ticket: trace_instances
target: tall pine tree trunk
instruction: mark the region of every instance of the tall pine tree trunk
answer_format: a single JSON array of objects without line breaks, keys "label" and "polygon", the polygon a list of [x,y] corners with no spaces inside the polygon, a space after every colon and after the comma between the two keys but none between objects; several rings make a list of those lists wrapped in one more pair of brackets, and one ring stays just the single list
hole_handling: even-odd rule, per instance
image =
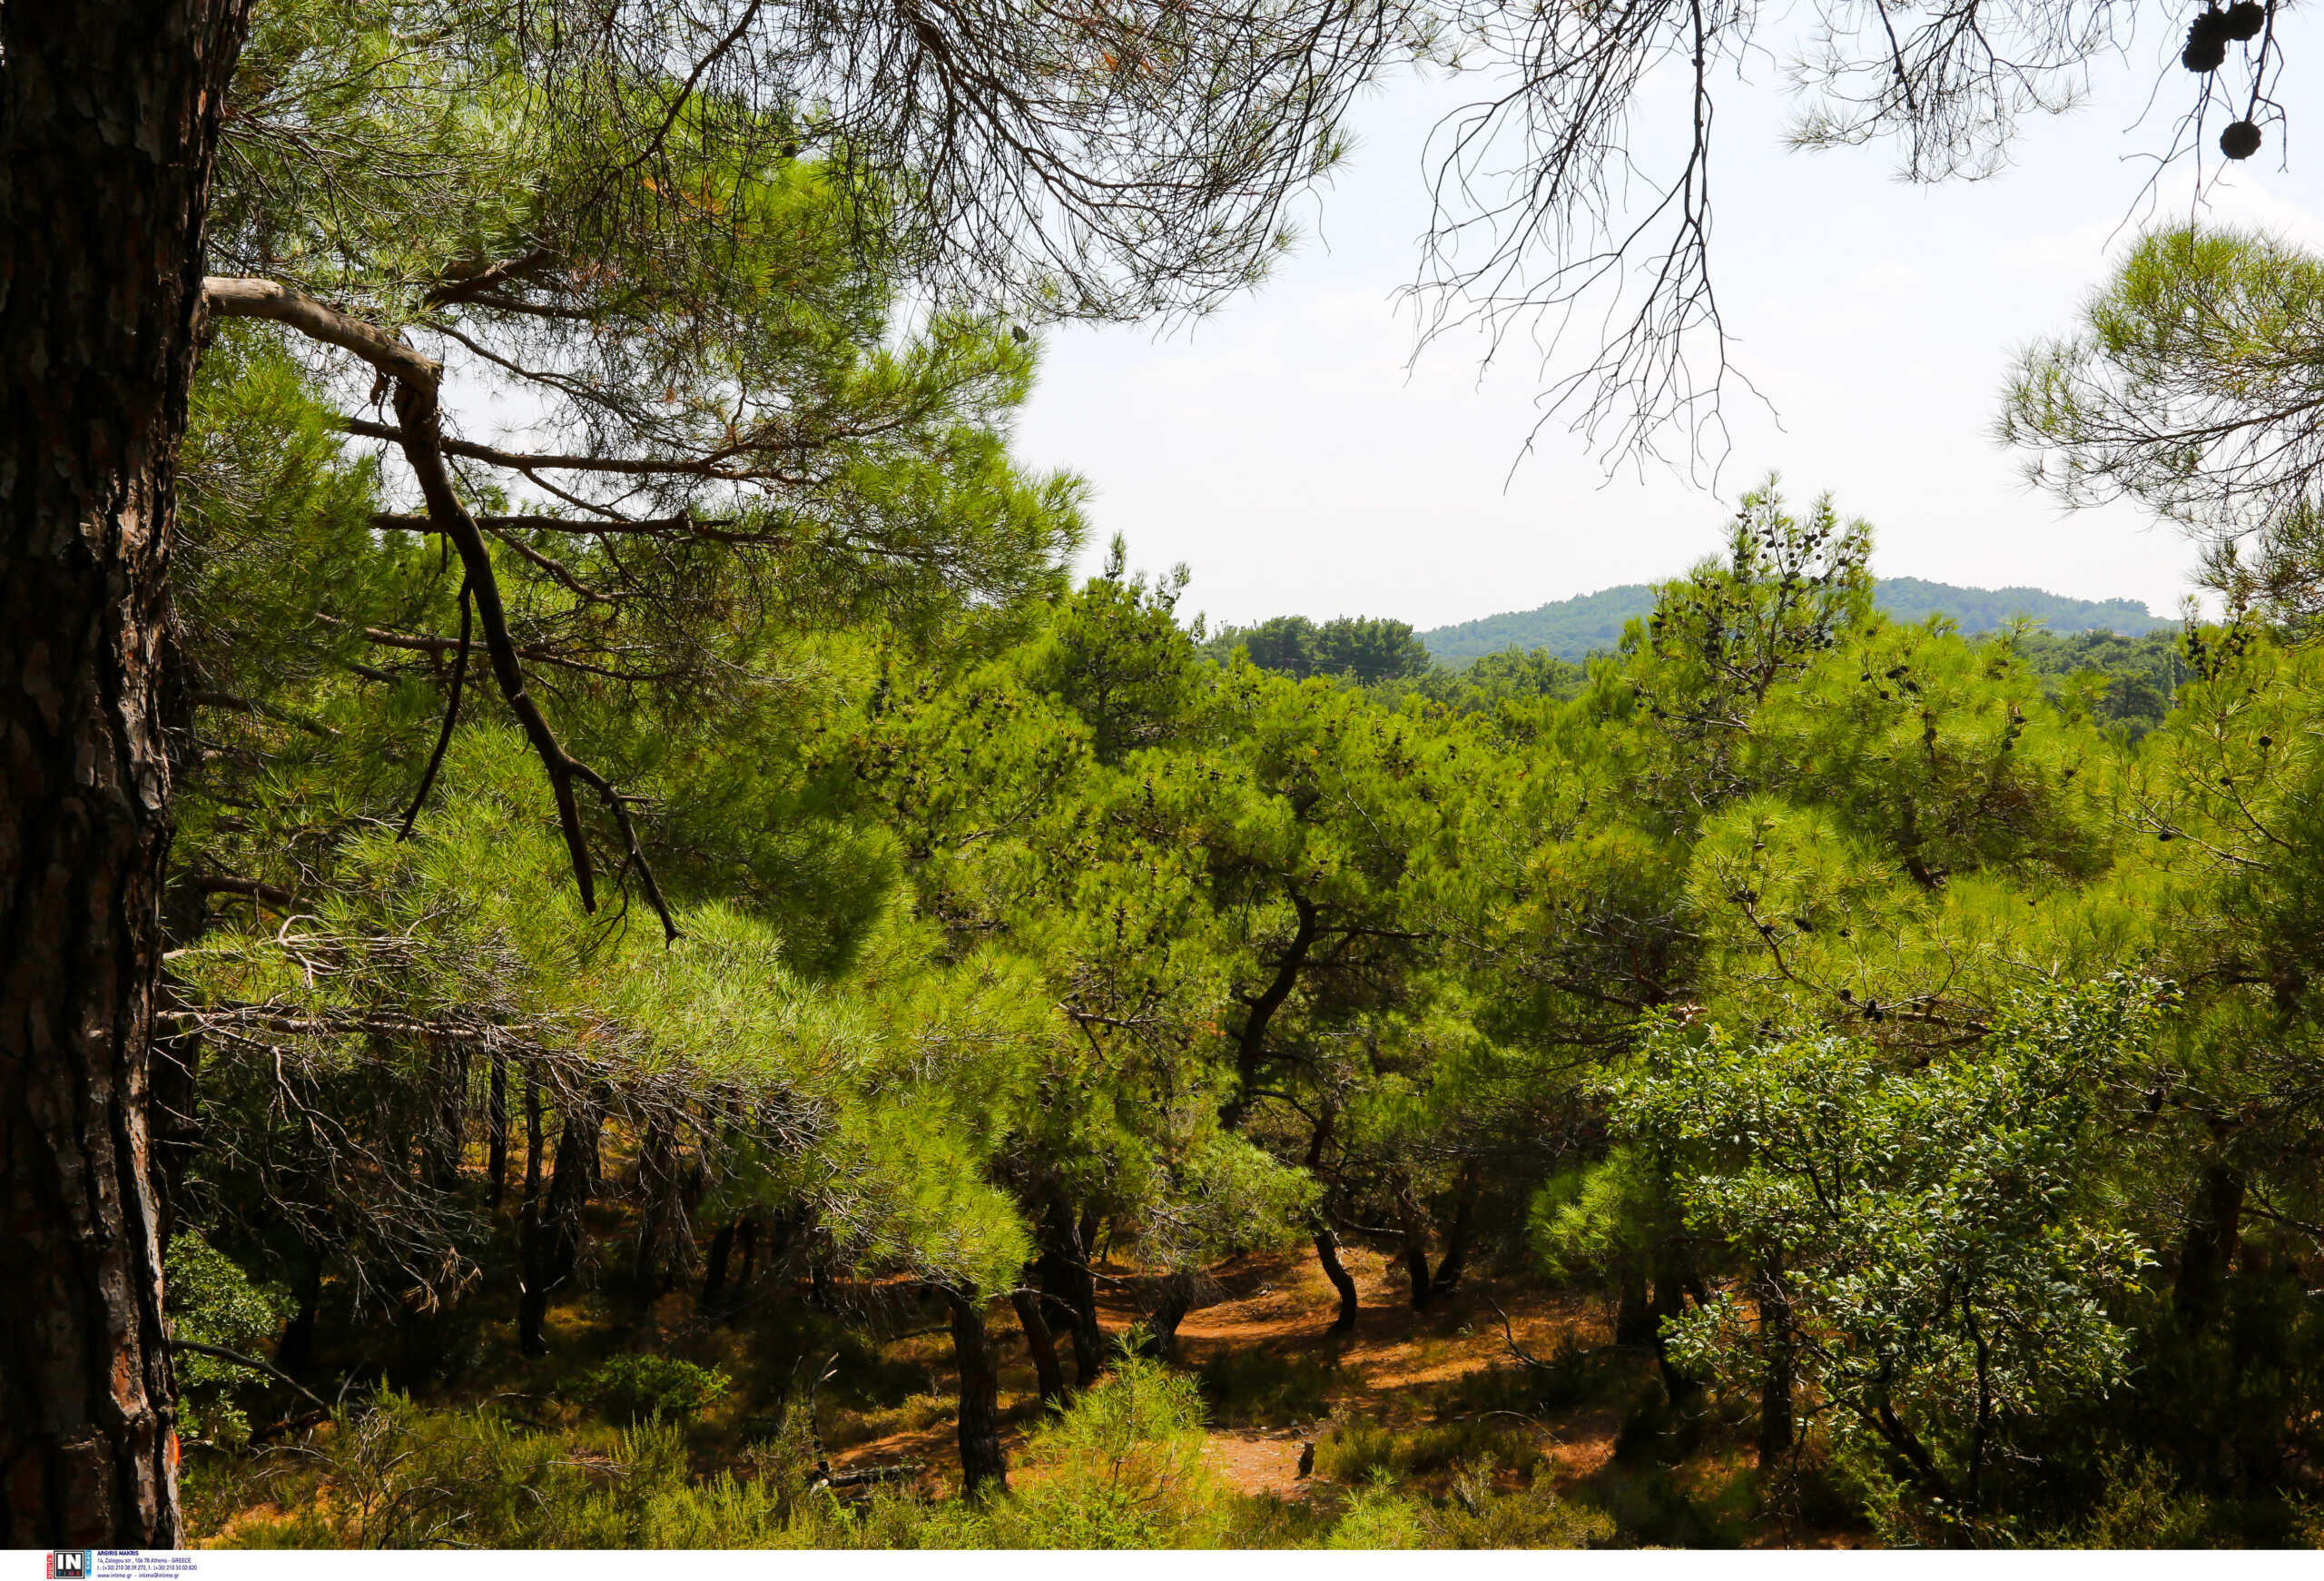
[{"label": "tall pine tree trunk", "polygon": [[1036,1371],[1041,1398],[1045,1407],[1063,1407],[1068,1398],[1068,1392],[1054,1339],[1040,1306],[1043,1299],[1037,1291],[1021,1289],[1012,1292],[1012,1304],[1019,1320]]},{"label": "tall pine tree trunk", "polygon": [[1044,1295],[1071,1314],[1077,1388],[1085,1389],[1095,1384],[1105,1370],[1110,1357],[1097,1310],[1094,1276],[1089,1269],[1088,1238],[1066,1204],[1054,1201],[1043,1220],[1040,1251],[1036,1263],[1036,1276]]},{"label": "tall pine tree trunk", "polygon": [[163,1336],[159,1215],[152,1183],[147,1062],[160,954],[160,880],[169,833],[170,768],[163,706],[176,450],[183,430],[200,305],[201,238],[223,92],[244,32],[243,0],[16,1],[0,7],[0,1547],[168,1546],[179,1541],[173,1378]]},{"label": "tall pine tree trunk", "polygon": [[524,1285],[518,1312],[520,1352],[534,1357],[547,1355],[545,1324],[549,1293],[572,1280],[578,1270],[584,1233],[581,1213],[596,1190],[599,1173],[598,1152],[604,1113],[593,1104],[585,1104],[564,1115],[551,1181],[541,1210],[528,1217],[520,1250]]},{"label": "tall pine tree trunk", "polygon": [[302,1260],[296,1290],[296,1307],[276,1347],[275,1364],[293,1378],[303,1380],[309,1378],[312,1363],[314,1336],[320,1312],[326,1253],[321,1246],[310,1242],[302,1244]]},{"label": "tall pine tree trunk", "polygon": [[695,1253],[693,1231],[684,1200],[686,1164],[681,1156],[674,1123],[665,1117],[653,1117],[645,1122],[638,1160],[638,1188],[641,1200],[632,1280],[635,1296],[650,1306],[694,1267]]},{"label": "tall pine tree trunk", "polygon": [[444,1042],[430,1061],[432,1079],[429,1099],[432,1111],[423,1121],[419,1151],[421,1178],[427,1186],[438,1192],[450,1192],[459,1188],[467,1132],[468,1064],[466,1048],[455,1042]]},{"label": "tall pine tree trunk", "polygon": [[1669,1322],[1683,1314],[1688,1277],[1683,1270],[1665,1266],[1654,1280],[1649,1309],[1656,1360],[1668,1399],[1674,1408],[1685,1408],[1701,1393],[1702,1384],[1685,1371],[1670,1354],[1666,1330]]},{"label": "tall pine tree trunk", "polygon": [[1466,1260],[1473,1228],[1476,1190],[1473,1181],[1464,1176],[1457,1197],[1452,1223],[1446,1234],[1446,1249],[1435,1272],[1432,1291],[1432,1299],[1448,1295],[1459,1286],[1464,1275]]},{"label": "tall pine tree trunk", "polygon": [[739,1303],[750,1288],[756,1272],[757,1251],[760,1237],[760,1227],[756,1219],[745,1216],[737,1227],[737,1240],[742,1249],[742,1261],[739,1275],[734,1281],[734,1289],[731,1302]]},{"label": "tall pine tree trunk", "polygon": [[1176,1363],[1180,1358],[1178,1330],[1192,1305],[1196,1292],[1196,1272],[1183,1270],[1167,1274],[1160,1282],[1146,1317],[1154,1354],[1161,1360]]},{"label": "tall pine tree trunk", "polygon": [[1616,1345],[1643,1347],[1656,1343],[1660,1319],[1650,1304],[1646,1271],[1632,1263],[1619,1266],[1614,1276],[1617,1290],[1617,1307],[1613,1332]]},{"label": "tall pine tree trunk", "polygon": [[1409,1186],[1400,1195],[1397,1204],[1399,1258],[1408,1275],[1410,1303],[1415,1310],[1425,1309],[1433,1296],[1433,1273],[1429,1250],[1429,1224]]},{"label": "tall pine tree trunk", "polygon": [[980,1299],[947,1290],[943,1292],[950,1309],[959,1380],[959,1441],[964,1493],[973,1497],[1007,1490],[1006,1458],[1000,1441],[998,1393],[999,1373]]},{"label": "tall pine tree trunk", "polygon": [[1333,1230],[1326,1226],[1316,1230],[1314,1241],[1323,1270],[1338,1295],[1337,1313],[1328,1331],[1332,1336],[1353,1333],[1357,1322],[1359,1308],[1358,1292],[1354,1280],[1340,1259],[1338,1237]]}]

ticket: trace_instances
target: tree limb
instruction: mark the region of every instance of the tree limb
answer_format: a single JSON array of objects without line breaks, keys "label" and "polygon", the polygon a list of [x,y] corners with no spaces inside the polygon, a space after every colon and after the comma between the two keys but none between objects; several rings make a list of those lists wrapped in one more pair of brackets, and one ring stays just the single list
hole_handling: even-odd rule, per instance
[{"label": "tree limb", "polygon": [[192,880],[202,893],[241,895],[279,908],[288,907],[295,903],[296,897],[293,892],[253,879],[223,875],[200,874]]},{"label": "tree limb", "polygon": [[[792,541],[790,534],[728,531],[732,519],[704,519],[684,515],[643,519],[595,520],[537,515],[497,515],[476,517],[480,527],[496,534],[507,531],[544,530],[583,536],[616,536],[666,537],[684,534],[724,543],[785,547]],[[436,528],[427,516],[409,513],[378,512],[372,516],[372,526],[379,530],[433,533]]]},{"label": "tree limb", "polygon": [[390,378],[424,385],[432,392],[440,381],[442,365],[413,350],[389,332],[334,310],[291,288],[267,280],[211,276],[203,282],[202,295],[205,309],[222,317],[266,319],[287,324],[312,339],[350,351]]},{"label": "tree limb", "polygon": [[538,271],[553,261],[553,254],[547,247],[538,247],[523,255],[486,265],[468,272],[456,272],[428,294],[427,301],[432,307],[473,301],[499,286]]},{"label": "tree limb", "polygon": [[[339,312],[292,289],[264,280],[211,277],[203,282],[204,305],[224,316],[264,318],[284,322],[314,339],[353,351],[393,380],[399,429],[350,422],[350,429],[398,441],[415,474],[431,521],[459,554],[496,682],[547,773],[584,911],[596,911],[594,871],[572,785],[576,776],[599,793],[623,832],[628,865],[637,873],[669,941],[679,934],[640,845],[625,801],[604,776],[566,753],[528,693],[484,535],[454,492],[443,458],[448,447],[440,431],[440,364],[419,353],[387,331]],[[537,249],[518,264],[537,268],[547,256]],[[470,278],[489,283],[490,268]],[[494,278],[516,272],[516,264]]]},{"label": "tree limb", "polygon": [[413,800],[404,818],[398,837],[399,844],[409,839],[438,773],[454,732],[458,715],[470,647],[472,609],[469,586],[464,581],[459,597],[461,625],[447,707],[438,739]]},{"label": "tree limb", "polygon": [[584,910],[596,911],[594,872],[572,786],[577,776],[597,792],[623,832],[630,866],[636,871],[669,941],[680,935],[641,848],[624,797],[598,773],[567,754],[528,693],[483,534],[455,494],[443,461],[439,411],[435,387],[398,380],[394,398],[400,430],[397,436],[415,473],[432,521],[460,555],[470,583],[488,659],[502,693],[547,772]]},{"label": "tree limb", "polygon": [[[642,477],[694,477],[731,481],[767,481],[808,486],[813,479],[775,469],[727,465],[741,449],[689,460],[655,460],[556,453],[515,452],[465,440],[448,439],[438,434],[432,442],[442,453],[522,470],[542,469],[577,471]],[[404,444],[407,433],[396,427],[359,419],[348,419],[343,429],[352,435]]]},{"label": "tree limb", "polygon": [[256,1371],[290,1388],[327,1412],[331,1408],[326,1402],[271,1363],[225,1348],[181,1339],[172,1339],[168,1342],[172,1352],[186,1352],[208,1357]]},{"label": "tree limb", "polygon": [[[366,640],[377,646],[434,655],[457,654],[461,645],[457,638],[398,632],[382,627],[368,627],[361,628]],[[637,678],[605,666],[594,665],[532,644],[517,649],[522,658],[564,669],[620,680]],[[328,621],[332,618],[320,615],[316,618]]]}]

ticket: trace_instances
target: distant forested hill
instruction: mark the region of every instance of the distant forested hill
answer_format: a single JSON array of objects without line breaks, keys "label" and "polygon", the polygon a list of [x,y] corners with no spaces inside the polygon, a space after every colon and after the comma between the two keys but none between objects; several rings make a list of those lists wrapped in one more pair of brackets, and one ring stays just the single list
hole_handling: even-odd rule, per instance
[{"label": "distant forested hill", "polygon": [[2092,630],[2110,630],[2129,637],[2175,626],[2176,620],[2152,615],[2143,602],[2124,598],[2098,601],[2077,599],[2021,586],[1990,591],[1909,578],[1880,579],[1876,596],[1882,609],[1901,619],[1917,620],[1937,612],[1950,616],[1966,635],[1991,629],[2021,614],[2041,622],[2052,634],[2065,635]]},{"label": "distant forested hill", "polygon": [[[1439,662],[1456,665],[1479,657],[1512,648],[1544,650],[1561,658],[1578,660],[1591,651],[1614,647],[1627,621],[1649,611],[1654,589],[1648,583],[1620,586],[1521,612],[1506,613],[1417,633],[1419,639]],[[2128,598],[2096,601],[2073,598],[2026,587],[1992,590],[1960,587],[1911,578],[1881,579],[1876,596],[1881,608],[1900,619],[1917,620],[1937,612],[1953,618],[1965,635],[1988,630],[2020,614],[2042,622],[2047,630],[2060,635],[2108,629],[2133,637],[2173,624],[2151,614],[2143,604]]]}]

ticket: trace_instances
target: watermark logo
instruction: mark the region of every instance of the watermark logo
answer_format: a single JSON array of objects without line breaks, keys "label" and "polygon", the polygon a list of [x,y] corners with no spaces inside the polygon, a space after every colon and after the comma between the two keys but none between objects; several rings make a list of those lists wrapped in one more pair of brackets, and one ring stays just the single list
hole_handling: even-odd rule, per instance
[{"label": "watermark logo", "polygon": [[52,1550],[47,1556],[46,1581],[86,1581],[94,1573],[93,1551],[88,1550]]}]

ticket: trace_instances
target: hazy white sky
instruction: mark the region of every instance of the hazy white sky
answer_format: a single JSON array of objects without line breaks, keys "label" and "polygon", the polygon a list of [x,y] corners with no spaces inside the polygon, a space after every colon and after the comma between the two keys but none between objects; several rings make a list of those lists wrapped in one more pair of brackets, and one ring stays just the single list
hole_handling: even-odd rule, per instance
[{"label": "hazy white sky", "polygon": [[[1876,570],[1990,587],[2025,583],[2085,598],[2131,597],[2167,614],[2185,591],[2192,548],[2128,506],[2068,515],[2021,483],[2017,459],[1990,438],[2013,350],[2065,324],[2132,232],[2123,226],[2146,174],[2135,157],[2163,145],[2175,100],[2133,128],[2152,89],[2165,41],[2142,39],[2128,61],[2103,66],[2093,101],[2065,119],[2032,124],[2013,171],[1984,183],[1930,189],[1898,184],[1886,148],[1796,155],[1780,145],[1786,109],[1772,64],[1721,93],[1715,153],[1715,268],[1738,365],[1774,404],[1729,401],[1734,448],[1716,490],[1663,469],[1607,471],[1556,423],[1512,472],[1537,415],[1531,361],[1516,356],[1480,382],[1474,346],[1439,342],[1408,372],[1412,324],[1393,296],[1412,273],[1425,215],[1420,150],[1435,116],[1466,96],[1461,85],[1407,81],[1367,103],[1356,121],[1357,148],[1315,210],[1316,232],[1260,291],[1188,331],[1063,329],[1049,335],[1042,380],[1018,433],[1025,460],[1077,470],[1095,485],[1093,560],[1112,531],[1126,534],[1135,566],[1190,565],[1189,608],[1240,623],[1278,613],[1390,615],[1426,627],[1672,574],[1713,548],[1734,496],[1773,467],[1797,497],[1825,489],[1878,529]],[[2324,245],[2324,158],[2303,157],[2301,106],[2323,102],[2324,71],[2294,37],[2281,100],[2295,115],[2288,165],[2272,127],[2268,149],[2214,193],[2211,214]],[[2189,184],[2170,186],[2167,212],[2187,213]],[[2165,92],[2186,94],[2174,61]]]}]

